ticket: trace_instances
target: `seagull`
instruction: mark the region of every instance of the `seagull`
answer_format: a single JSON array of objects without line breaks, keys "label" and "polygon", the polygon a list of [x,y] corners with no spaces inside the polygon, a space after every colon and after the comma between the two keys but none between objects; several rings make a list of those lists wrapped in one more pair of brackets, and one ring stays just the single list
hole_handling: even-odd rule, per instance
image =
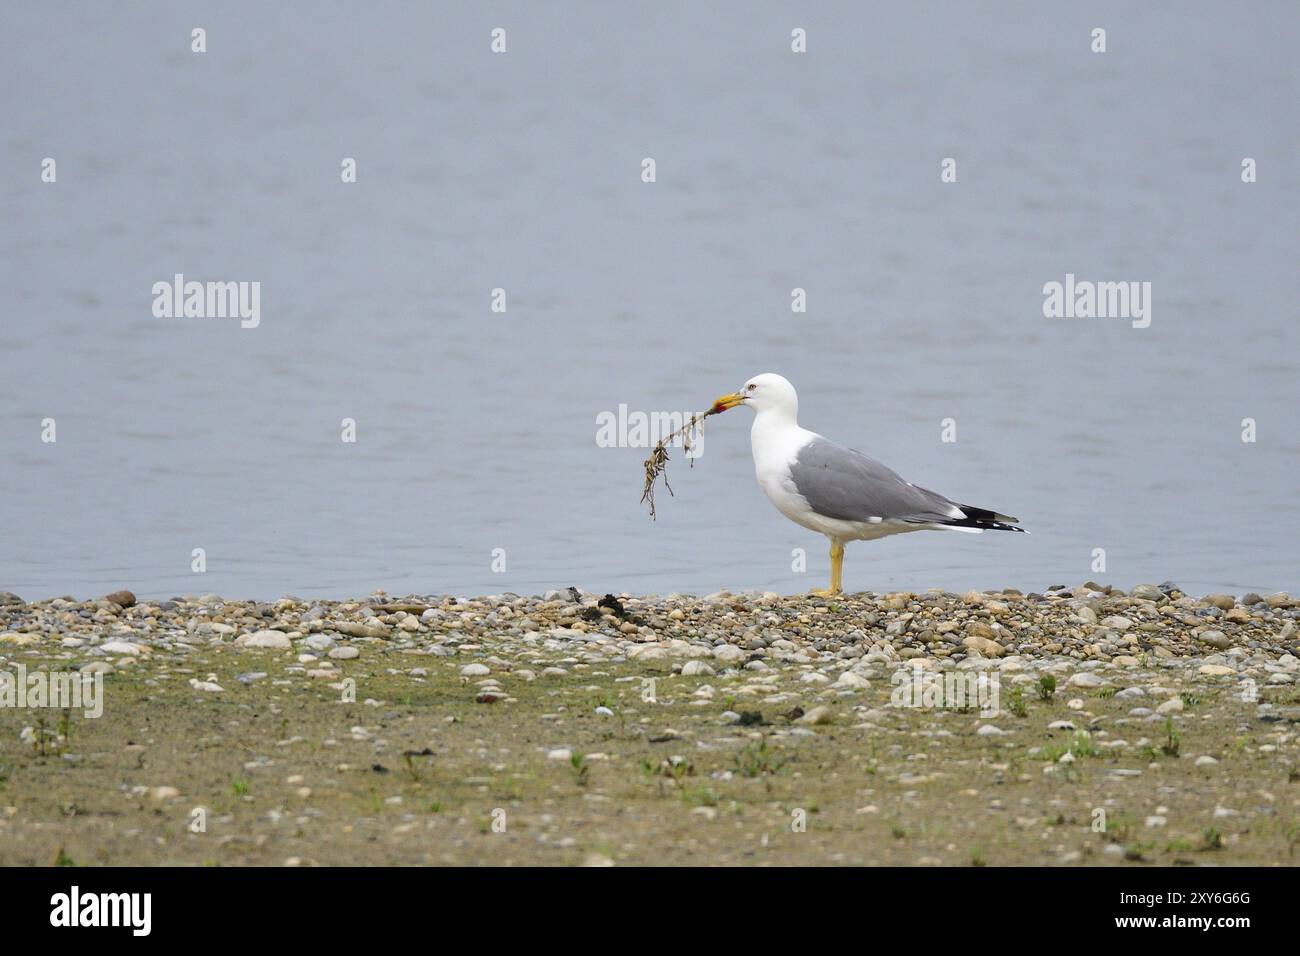
[{"label": "seagull", "polygon": [[798,425],[798,396],[792,384],[780,374],[766,373],[751,378],[739,391],[718,397],[708,414],[715,414],[744,404],[756,412],[750,435],[757,482],[775,508],[795,523],[825,535],[830,539],[831,587],[812,591],[820,597],[841,593],[844,544],[852,540],[869,540],[918,530],[944,530],[978,533],[988,530],[1028,533],[1014,524],[1020,519],[986,509],[963,504],[906,481],[881,463]]}]

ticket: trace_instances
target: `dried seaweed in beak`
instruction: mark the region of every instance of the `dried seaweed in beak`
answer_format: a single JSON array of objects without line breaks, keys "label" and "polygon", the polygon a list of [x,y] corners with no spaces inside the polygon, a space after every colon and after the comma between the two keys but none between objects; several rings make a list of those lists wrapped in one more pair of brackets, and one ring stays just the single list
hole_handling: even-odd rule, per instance
[{"label": "dried seaweed in beak", "polygon": [[645,476],[644,486],[641,502],[648,503],[652,520],[656,518],[655,499],[656,485],[661,479],[664,487],[671,496],[673,492],[666,476],[666,466],[669,460],[667,446],[680,437],[684,452],[693,468],[694,460],[689,454],[692,447],[692,442],[702,435],[703,420],[715,412],[711,410],[703,413],[692,414],[683,427],[661,438],[655,445],[650,455],[644,462]]}]

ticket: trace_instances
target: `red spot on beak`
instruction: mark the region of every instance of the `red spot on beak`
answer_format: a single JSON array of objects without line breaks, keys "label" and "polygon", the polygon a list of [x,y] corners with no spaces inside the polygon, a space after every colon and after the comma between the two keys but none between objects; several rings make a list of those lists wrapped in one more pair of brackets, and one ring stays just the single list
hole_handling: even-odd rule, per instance
[{"label": "red spot on beak", "polygon": [[732,393],[726,395],[720,396],[715,402],[710,410],[709,414],[713,414],[720,413],[738,405],[744,400],[744,395],[740,393]]}]

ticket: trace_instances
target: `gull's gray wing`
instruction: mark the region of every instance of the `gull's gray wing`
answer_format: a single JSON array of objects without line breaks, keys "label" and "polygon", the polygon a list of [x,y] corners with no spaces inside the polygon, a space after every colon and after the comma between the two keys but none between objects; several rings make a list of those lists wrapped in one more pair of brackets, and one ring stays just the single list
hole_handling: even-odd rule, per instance
[{"label": "gull's gray wing", "polygon": [[818,515],[841,520],[864,522],[894,519],[917,523],[948,523],[966,517],[960,506],[943,496],[907,482],[886,466],[858,452],[838,445],[819,436],[803,447],[791,467],[791,477],[797,491]]},{"label": "gull's gray wing", "polygon": [[800,450],[791,468],[791,478],[797,492],[802,495],[816,514],[846,521],[871,522],[898,520],[921,525],[939,525],[960,530],[1025,531],[1013,524],[1020,519],[990,510],[955,502],[940,494],[911,484],[882,464],[858,452],[817,436]]}]

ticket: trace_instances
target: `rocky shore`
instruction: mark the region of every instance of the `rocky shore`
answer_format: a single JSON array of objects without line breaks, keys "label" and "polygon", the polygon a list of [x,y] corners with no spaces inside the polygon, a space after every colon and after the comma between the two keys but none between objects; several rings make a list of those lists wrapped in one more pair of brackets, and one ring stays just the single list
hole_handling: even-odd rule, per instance
[{"label": "rocky shore", "polygon": [[833,598],[724,591],[704,596],[601,596],[570,588],[533,596],[505,594],[466,599],[435,595],[388,596],[381,593],[346,602],[286,598],[271,602],[228,600],[213,594],[139,603],[128,590],[90,601],[58,598],[28,603],[9,593],[0,593],[0,655],[30,647],[53,652],[70,664],[102,670],[154,653],[185,655],[197,647],[297,650],[300,664],[315,674],[364,651],[470,657],[486,648],[543,660],[548,652],[575,651],[605,659],[699,661],[707,668],[743,667],[752,670],[812,663],[836,670],[860,660],[876,663],[922,658],[939,667],[1004,666],[1011,660],[1069,659],[1121,668],[1165,662],[1191,663],[1213,675],[1244,674],[1275,684],[1291,684],[1300,650],[1300,601],[1285,593],[1188,596],[1172,584],[1138,586],[1127,592],[1091,582],[1072,588],[1054,587],[1040,594],[1013,590],[956,594],[944,591],[846,594]]},{"label": "rocky shore", "polygon": [[[1212,863],[1292,864],[1300,838],[1300,633],[1300,603],[1286,594],[1189,596],[1170,583],[1121,590],[1091,583],[1043,591],[858,593],[831,598],[721,592],[701,597],[598,595],[567,588],[533,596],[372,595],[356,600],[237,601],[210,594],[149,602],[122,591],[94,600],[24,600],[0,592],[0,673],[75,671],[104,678],[102,719],[0,706],[0,864],[83,863],[826,863],[914,865]],[[916,672],[938,679],[983,678],[998,685],[1000,699],[899,705],[899,676]]]}]

